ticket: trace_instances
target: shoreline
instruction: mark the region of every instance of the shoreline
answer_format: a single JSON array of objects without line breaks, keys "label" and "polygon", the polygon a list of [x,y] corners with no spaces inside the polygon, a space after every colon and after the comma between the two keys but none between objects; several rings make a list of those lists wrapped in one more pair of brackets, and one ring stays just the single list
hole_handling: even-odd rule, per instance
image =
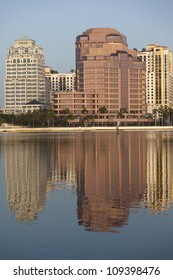
[{"label": "shoreline", "polygon": [[0,128],[0,133],[48,133],[67,132],[75,132],[94,131],[92,132],[99,131],[161,131],[159,132],[166,131],[173,131],[173,126],[128,126],[119,126],[121,127],[116,128],[118,127],[51,127],[37,128],[17,127],[4,127]]}]

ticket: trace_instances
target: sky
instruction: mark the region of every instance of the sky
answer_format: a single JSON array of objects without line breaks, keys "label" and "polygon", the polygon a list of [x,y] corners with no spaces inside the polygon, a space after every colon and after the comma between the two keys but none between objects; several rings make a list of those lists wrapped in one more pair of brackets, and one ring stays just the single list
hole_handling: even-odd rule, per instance
[{"label": "sky", "polygon": [[34,0],[6,0],[1,2],[0,7],[0,107],[3,107],[4,95],[5,59],[7,55],[8,47],[14,44],[15,40],[22,36],[28,36],[36,41],[37,44],[43,47],[46,65],[50,66],[55,70],[62,72],[68,72],[72,69],[75,69],[75,40],[77,35],[79,35],[87,29],[99,27],[107,27],[114,28],[125,35],[127,38],[129,49],[137,48],[139,50],[146,47],[148,44],[155,43],[168,46],[173,51],[173,0],[92,0]]}]

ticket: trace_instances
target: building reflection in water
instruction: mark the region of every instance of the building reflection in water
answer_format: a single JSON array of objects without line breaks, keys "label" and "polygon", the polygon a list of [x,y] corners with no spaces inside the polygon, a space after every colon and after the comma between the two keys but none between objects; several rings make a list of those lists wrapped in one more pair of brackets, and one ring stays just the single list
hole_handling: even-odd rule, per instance
[{"label": "building reflection in water", "polygon": [[52,138],[51,143],[52,150],[51,151],[51,172],[50,185],[52,189],[59,189],[64,188],[74,190],[76,190],[77,186],[76,173],[76,140],[75,142],[76,136],[73,134],[62,135],[64,136],[62,137],[56,137]]},{"label": "building reflection in water", "polygon": [[160,213],[165,210],[169,209],[173,201],[173,174],[172,170],[173,162],[173,143],[172,138],[169,133],[160,133],[156,134],[147,134],[147,191],[144,197],[144,201],[146,202],[147,206],[151,211],[151,212],[155,214]]},{"label": "building reflection in water", "polygon": [[7,183],[7,196],[9,207],[13,215],[21,222],[29,222],[37,219],[39,214],[44,211],[46,200],[46,193],[47,193],[55,189],[65,188],[77,190],[76,189],[75,156],[74,158],[75,150],[73,137],[60,137],[38,136],[21,136],[17,135],[17,136],[12,135],[11,137],[7,136],[4,142],[6,179]]},{"label": "building reflection in water", "polygon": [[116,231],[116,227],[121,227],[127,223],[130,207],[136,207],[139,203],[145,191],[146,183],[146,142],[140,134],[127,134],[121,133],[116,138],[116,134],[106,133],[102,133],[102,137],[98,133],[92,135],[90,140],[85,134],[81,136],[83,138],[78,145],[80,153],[78,164],[78,214],[79,224],[84,225],[89,231]]},{"label": "building reflection in water", "polygon": [[171,170],[172,162],[173,143],[170,138],[166,134],[139,132],[120,132],[118,136],[115,132],[81,132],[81,133],[29,136],[7,136],[5,142],[4,148],[5,152],[7,191],[7,196],[10,209],[17,219],[24,222],[31,221],[37,218],[44,209],[46,201],[46,193],[55,189],[65,188],[77,192],[77,216],[79,225],[82,225],[87,231],[96,231],[115,232],[128,223],[128,219],[130,210],[141,206],[142,203],[153,212],[157,213],[168,208],[173,200],[173,178]]},{"label": "building reflection in water", "polygon": [[7,138],[5,146],[4,144],[5,154],[5,167],[6,171],[7,191],[7,196],[9,207],[12,213],[19,221],[24,222],[29,222],[37,219],[38,215],[44,210],[46,199],[47,171],[46,173],[49,162],[47,158],[47,153],[45,153],[46,148],[46,142],[39,139],[35,137],[27,136],[13,136]]}]

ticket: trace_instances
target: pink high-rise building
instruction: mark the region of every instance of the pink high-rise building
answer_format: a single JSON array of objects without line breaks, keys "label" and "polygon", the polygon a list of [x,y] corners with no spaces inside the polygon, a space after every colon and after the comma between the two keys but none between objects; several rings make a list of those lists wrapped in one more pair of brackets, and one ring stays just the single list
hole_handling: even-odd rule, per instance
[{"label": "pink high-rise building", "polygon": [[72,113],[76,114],[80,114],[83,107],[86,107],[90,114],[97,114],[100,112],[100,108],[106,107],[107,111],[107,116],[112,115],[116,116],[118,112],[123,112],[128,118],[135,116],[140,117],[146,113],[145,96],[145,65],[137,56],[137,50],[128,50],[127,39],[125,36],[116,30],[111,28],[94,28],[87,30],[80,35],[77,36],[76,41],[76,92],[70,93],[54,93],[53,100],[55,109],[58,113],[64,108],[68,106]]}]

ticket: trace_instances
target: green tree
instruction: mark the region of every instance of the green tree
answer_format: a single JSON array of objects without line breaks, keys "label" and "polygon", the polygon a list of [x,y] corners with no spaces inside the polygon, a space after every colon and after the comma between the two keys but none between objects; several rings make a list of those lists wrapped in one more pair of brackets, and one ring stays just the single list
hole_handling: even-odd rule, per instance
[{"label": "green tree", "polygon": [[161,105],[157,110],[159,117],[161,121],[161,125],[168,125],[170,122],[170,116],[171,108],[168,106],[167,105],[163,106]]},{"label": "green tree", "polygon": [[91,123],[91,120],[92,122],[94,118],[93,115],[89,114],[89,110],[85,107],[87,106],[83,106],[83,108],[81,112],[81,114],[84,116],[82,116],[80,121],[82,125],[86,126],[87,124]]},{"label": "green tree", "polygon": [[75,118],[75,116],[71,113],[69,108],[66,108],[62,110],[61,113],[64,114],[64,118],[62,120],[61,118],[61,123],[64,127],[65,124],[65,126],[69,125],[69,127],[71,123]]},{"label": "green tree", "polygon": [[82,125],[86,126],[86,125],[90,123],[91,125],[91,121],[92,123],[94,119],[93,115],[87,114],[89,115],[84,115],[81,120]]},{"label": "green tree", "polygon": [[69,125],[70,127],[70,125],[72,122],[72,121],[76,119],[76,118],[71,112],[67,117],[67,121]]},{"label": "green tree", "polygon": [[[118,111],[116,117],[117,119],[121,119],[124,118],[124,115],[122,111],[120,111],[122,110]],[[118,128],[120,124],[120,120],[118,120],[117,123],[117,128]]]},{"label": "green tree", "polygon": [[47,110],[45,109],[42,109],[38,110],[38,122],[43,128],[47,122]]},{"label": "green tree", "polygon": [[0,119],[0,126],[5,122],[3,118],[1,116]]},{"label": "green tree", "polygon": [[153,110],[153,117],[155,125],[157,124],[158,115],[158,111],[155,107]]},{"label": "green tree", "polygon": [[117,118],[119,119],[124,118],[124,114],[120,111],[118,111],[116,117]]},{"label": "green tree", "polygon": [[70,113],[70,109],[69,108],[65,108],[61,110],[61,113],[65,115],[71,114]]},{"label": "green tree", "polygon": [[[107,115],[108,111],[106,107],[107,106],[103,106],[99,108],[98,111],[100,115],[101,113],[101,118],[104,119],[102,118],[106,118],[106,113]],[[103,125],[103,120],[102,122],[102,127]]]},{"label": "green tree", "polygon": [[82,108],[81,112],[83,115],[87,115],[89,112],[87,108],[85,107],[87,106],[83,106],[83,110]]},{"label": "green tree", "polygon": [[53,127],[54,125],[54,119],[56,114],[55,113],[53,110],[49,109],[48,111],[47,109],[47,118],[46,119],[48,127],[51,126],[51,123]]},{"label": "green tree", "polygon": [[108,113],[108,111],[106,107],[107,106],[103,106],[99,108],[98,111],[100,114],[104,114]]},{"label": "green tree", "polygon": [[28,115],[30,126],[34,126],[32,127],[38,126],[39,122],[39,110],[33,110],[33,112],[32,113],[28,112]]}]

